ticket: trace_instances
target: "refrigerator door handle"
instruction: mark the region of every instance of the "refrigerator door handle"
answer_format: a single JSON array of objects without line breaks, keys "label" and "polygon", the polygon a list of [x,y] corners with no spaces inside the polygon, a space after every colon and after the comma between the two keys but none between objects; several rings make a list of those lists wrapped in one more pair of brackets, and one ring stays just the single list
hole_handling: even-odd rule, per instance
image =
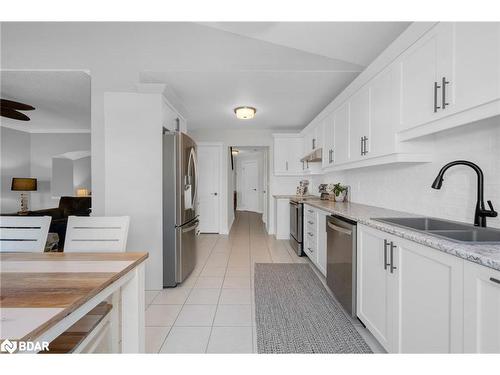
[{"label": "refrigerator door handle", "polygon": [[[188,163],[188,167],[186,179],[186,184],[191,186],[191,195],[189,198],[191,201],[191,206],[194,211],[196,211],[195,202],[196,202],[198,185],[196,180],[197,176],[197,167],[196,156],[194,146],[190,152]],[[186,190],[188,190],[188,188],[186,185]]]},{"label": "refrigerator door handle", "polygon": [[186,228],[182,228],[182,233],[186,233],[191,231],[195,229],[199,226],[199,220],[196,220],[194,224]]}]

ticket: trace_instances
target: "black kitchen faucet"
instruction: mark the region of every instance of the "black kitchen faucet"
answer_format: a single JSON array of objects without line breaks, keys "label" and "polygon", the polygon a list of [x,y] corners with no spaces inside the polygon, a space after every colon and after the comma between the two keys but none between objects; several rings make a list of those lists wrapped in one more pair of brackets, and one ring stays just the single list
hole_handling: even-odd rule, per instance
[{"label": "black kitchen faucet", "polygon": [[494,209],[491,201],[489,199],[487,202],[490,209],[489,210],[485,209],[484,198],[484,176],[481,168],[477,165],[469,161],[461,160],[456,160],[458,161],[453,161],[447,164],[442,167],[432,185],[432,188],[436,189],[440,189],[442,185],[444,173],[451,167],[457,165],[465,165],[470,167],[475,170],[477,177],[477,201],[475,210],[474,225],[476,226],[485,227],[487,226],[486,217],[497,217],[498,213]]}]

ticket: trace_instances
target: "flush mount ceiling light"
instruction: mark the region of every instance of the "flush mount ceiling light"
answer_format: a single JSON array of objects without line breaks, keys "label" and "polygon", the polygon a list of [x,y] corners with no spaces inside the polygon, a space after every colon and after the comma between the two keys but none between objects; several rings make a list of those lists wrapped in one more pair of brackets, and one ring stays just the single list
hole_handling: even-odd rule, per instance
[{"label": "flush mount ceiling light", "polygon": [[251,119],[255,116],[256,110],[256,108],[247,106],[242,106],[234,109],[237,118],[240,119],[244,120]]}]

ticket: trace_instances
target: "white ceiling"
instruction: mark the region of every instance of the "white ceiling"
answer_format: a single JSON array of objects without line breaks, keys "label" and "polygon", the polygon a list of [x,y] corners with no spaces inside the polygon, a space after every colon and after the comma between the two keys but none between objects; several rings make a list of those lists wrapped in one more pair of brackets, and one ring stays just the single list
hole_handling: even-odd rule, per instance
[{"label": "white ceiling", "polygon": [[241,35],[316,54],[335,59],[339,59],[363,66],[366,66],[376,58],[381,51],[385,48],[400,34],[409,26],[410,22],[205,22],[204,25]]},{"label": "white ceiling", "polygon": [[90,77],[87,73],[80,71],[0,71],[0,94],[2,98],[21,102],[33,106],[35,110],[23,112],[31,119],[27,122],[1,117],[1,125],[15,129],[34,133],[57,132],[90,132]]},{"label": "white ceiling", "polygon": [[[207,28],[206,33],[216,30],[220,32],[214,36],[222,50],[213,49],[210,55],[214,59],[220,59],[220,68],[159,71],[142,71],[139,80],[144,83],[165,83],[173,94],[170,99],[186,108],[189,129],[217,128],[227,129],[252,128],[273,129],[277,128],[302,129],[332,100],[384,49],[407,27],[409,23],[364,23],[360,22],[340,23],[270,23],[249,22],[245,23],[199,23]],[[233,109],[239,106],[252,106],[258,109],[254,119],[243,121],[235,118]]]},{"label": "white ceiling", "polygon": [[[266,129],[277,128],[302,128],[357,76],[358,72],[272,71],[227,71],[223,72],[146,72],[140,75],[143,82],[166,82],[187,109],[188,129],[213,127],[218,128],[262,128]],[[257,109],[256,116],[249,120],[237,120],[233,110],[239,106],[252,106]]]},{"label": "white ceiling", "polygon": [[[94,111],[93,118],[100,128],[102,124],[102,93],[106,91],[131,91],[137,82],[166,83],[169,91],[187,110],[183,115],[188,119],[188,129],[238,129],[242,128],[267,129],[302,128],[333,99],[381,52],[403,31],[407,24],[394,22],[380,23],[351,22],[347,23],[232,23],[228,24],[179,22],[133,23],[67,23],[63,22],[25,23],[2,23],[1,44],[1,66],[11,69],[85,69],[91,71]],[[250,104],[258,109],[254,120],[242,121],[234,118],[233,107]]]}]

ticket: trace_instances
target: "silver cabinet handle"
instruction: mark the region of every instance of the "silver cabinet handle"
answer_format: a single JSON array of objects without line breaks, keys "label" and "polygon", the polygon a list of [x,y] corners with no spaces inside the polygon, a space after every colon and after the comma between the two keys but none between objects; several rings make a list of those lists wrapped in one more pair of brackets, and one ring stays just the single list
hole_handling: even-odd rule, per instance
[{"label": "silver cabinet handle", "polygon": [[[216,192],[214,192],[213,195],[216,196],[219,194]],[[254,188],[254,190],[255,190],[255,189]]]},{"label": "silver cabinet handle", "polygon": [[438,89],[442,88],[439,86],[437,82],[434,82],[434,110],[435,114],[438,110],[442,108],[437,105],[437,95]]},{"label": "silver cabinet handle", "polygon": [[313,237],[313,233],[309,232],[308,231],[308,235],[311,237]]},{"label": "silver cabinet handle", "polygon": [[360,151],[361,149],[360,154],[362,157],[363,155],[363,137],[361,137],[360,140]]},{"label": "silver cabinet handle", "polygon": [[352,235],[352,231],[349,230],[335,225],[328,221],[327,223],[328,227],[329,227],[334,230],[343,234],[350,236]]},{"label": "silver cabinet handle", "polygon": [[364,155],[368,154],[367,143],[368,137],[364,136],[363,139],[364,139],[363,142],[364,142],[363,149],[363,155]]},{"label": "silver cabinet handle", "polygon": [[288,161],[286,161],[286,169],[288,172],[289,167],[288,169]]},{"label": "silver cabinet handle", "polygon": [[441,84],[442,90],[442,109],[444,109],[450,104],[446,102],[446,85],[450,83],[450,82],[446,80],[446,77],[443,77],[442,80],[442,86]]},{"label": "silver cabinet handle", "polygon": [[495,283],[500,284],[500,280],[497,279],[493,277],[489,277],[491,278],[489,280]]},{"label": "silver cabinet handle", "polygon": [[397,269],[394,265],[394,250],[395,246],[391,240],[390,245],[390,272],[393,273],[393,271]]},{"label": "silver cabinet handle", "polygon": [[311,221],[308,221],[308,223],[312,225],[313,224],[315,223]]},{"label": "silver cabinet handle", "polygon": [[389,244],[389,243],[385,238],[384,241],[384,270],[387,270],[387,267],[391,264],[387,262],[387,247]]}]

